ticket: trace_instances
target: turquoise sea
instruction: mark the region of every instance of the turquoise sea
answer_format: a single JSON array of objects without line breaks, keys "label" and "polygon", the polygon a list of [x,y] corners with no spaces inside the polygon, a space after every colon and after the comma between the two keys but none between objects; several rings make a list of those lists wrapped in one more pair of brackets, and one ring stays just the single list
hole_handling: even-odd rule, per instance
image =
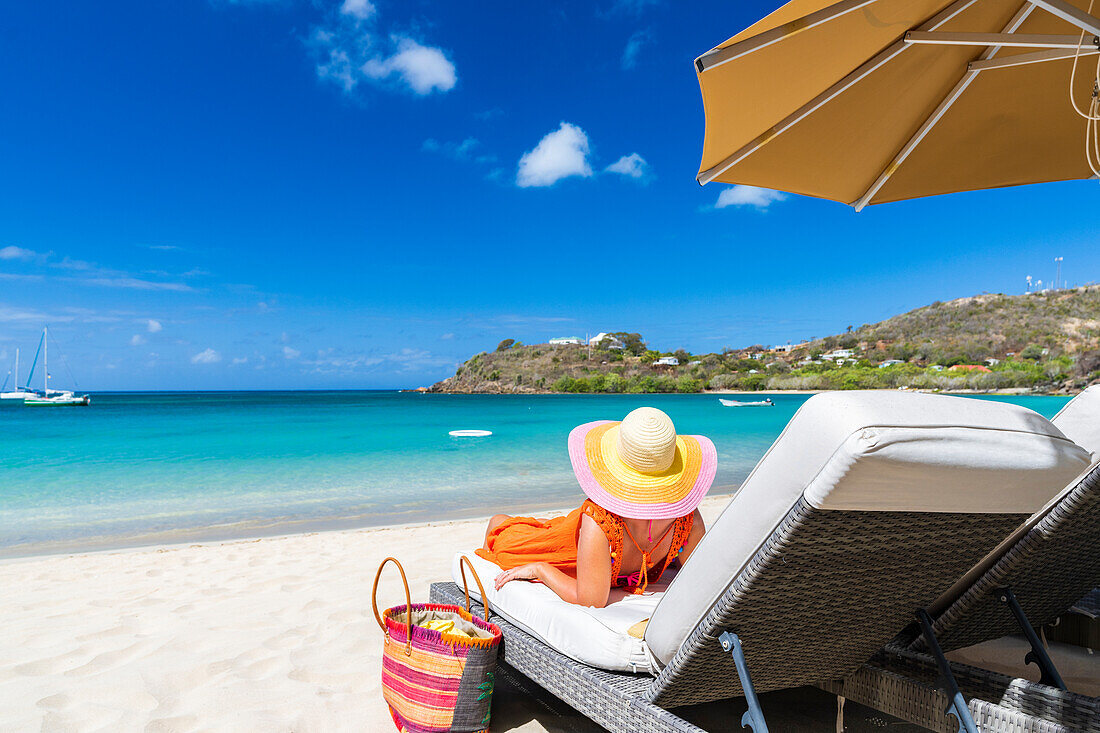
[{"label": "turquoise sea", "polygon": [[[0,556],[282,533],[322,528],[392,524],[578,504],[582,496],[572,475],[566,448],[567,434],[574,425],[595,419],[620,419],[635,406],[652,405],[667,411],[681,432],[706,434],[717,444],[720,465],[713,493],[733,492],[807,396],[774,394],[775,408],[724,408],[713,395],[581,395],[483,396],[344,391],[340,392],[141,393],[94,394],[90,407],[60,408],[3,407],[0,411]],[[1066,397],[994,397],[1029,407],[1050,418],[1066,401]],[[456,429],[491,429],[492,438],[453,438],[447,432]]]}]

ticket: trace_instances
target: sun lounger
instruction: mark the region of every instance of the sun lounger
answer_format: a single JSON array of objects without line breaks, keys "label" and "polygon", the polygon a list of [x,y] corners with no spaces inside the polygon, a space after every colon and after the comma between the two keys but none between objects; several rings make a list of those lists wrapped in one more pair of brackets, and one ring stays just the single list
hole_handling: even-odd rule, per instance
[{"label": "sun lounger", "polygon": [[[1054,621],[1100,581],[1100,463],[1070,485],[1051,506],[1038,514],[950,591],[930,624],[942,649],[953,650],[1015,634],[1028,638],[1028,660],[1037,663],[1043,678],[1038,682],[952,662],[951,669],[974,712],[989,704],[1014,712],[1014,727],[994,727],[989,730],[1042,731],[1053,730],[1100,731],[1100,699],[1069,692],[1034,631]],[[950,703],[945,693],[937,689],[938,664],[929,653],[928,640],[912,632],[895,640],[848,679],[823,685],[827,690],[917,724],[937,729],[944,724],[942,710]]]},{"label": "sun lounger", "polygon": [[[958,663],[950,665],[956,677],[965,679],[964,694],[969,698],[993,702],[1015,712],[1022,730],[1046,730],[1049,724],[1070,730],[1100,731],[1100,699],[1067,691],[1060,673],[1035,630],[1053,623],[1071,607],[1097,595],[1100,573],[1100,463],[1096,463],[1006,539],[994,552],[959,580],[932,610],[932,629],[942,650],[958,650],[1016,634],[1024,636],[1027,662],[1037,664],[1040,682]],[[930,725],[947,702],[932,683],[938,669],[930,655],[928,641],[911,630],[843,683],[831,683],[827,689],[859,702],[876,701],[879,709],[919,724]],[[1093,387],[1072,400],[1051,422],[1100,460],[1100,389]],[[974,658],[977,653],[954,653],[953,658]],[[908,700],[903,711],[899,706],[901,700]]]},{"label": "sun lounger", "polygon": [[[547,643],[567,624],[549,614],[539,622],[513,623],[508,605],[489,592],[491,607],[502,617],[503,660],[611,730],[699,730],[668,710],[677,706],[743,696],[749,708],[744,721],[759,733],[767,727],[755,693],[847,678],[910,623],[916,613],[931,606],[963,575],[1088,465],[1088,455],[1034,412],[1011,405],[921,394],[848,392],[818,395],[808,400],[755,469],[654,608],[643,637],[656,676],[601,670],[566,656]],[[432,590],[435,601],[454,596],[454,584],[436,584]]]}]

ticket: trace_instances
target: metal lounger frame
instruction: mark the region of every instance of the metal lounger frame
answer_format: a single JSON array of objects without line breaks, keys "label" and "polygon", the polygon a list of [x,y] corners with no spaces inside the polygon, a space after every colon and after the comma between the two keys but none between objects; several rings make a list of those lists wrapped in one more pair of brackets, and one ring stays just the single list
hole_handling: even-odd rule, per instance
[{"label": "metal lounger frame", "polygon": [[[491,619],[501,628],[504,639],[500,657],[507,665],[610,731],[649,733],[704,733],[703,729],[646,699],[645,692],[654,679],[647,675],[603,671],[574,661],[497,615]],[[816,685],[822,689],[942,733],[956,733],[959,722],[943,714],[948,700],[936,687],[934,664],[930,660],[888,665],[881,653],[843,682],[827,682]],[[1018,686],[1019,681],[974,669],[974,676],[958,676],[964,694],[972,695],[967,704],[980,733],[1011,731],[1015,733],[1070,733],[1077,730],[1094,731],[1090,728],[1059,725],[986,700],[995,697],[999,688],[1011,687],[1033,700],[1031,692]],[[464,593],[455,583],[432,583],[430,602],[463,605]],[[481,614],[481,605],[471,598],[476,613]],[[1088,706],[1077,705],[1085,715]]]}]

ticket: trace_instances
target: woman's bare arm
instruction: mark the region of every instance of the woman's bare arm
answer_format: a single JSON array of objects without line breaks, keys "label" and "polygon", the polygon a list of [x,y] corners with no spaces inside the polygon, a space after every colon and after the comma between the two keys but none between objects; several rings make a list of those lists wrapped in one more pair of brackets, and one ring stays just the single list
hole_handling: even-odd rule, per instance
[{"label": "woman's bare arm", "polygon": [[609,597],[611,582],[611,562],[609,545],[603,531],[595,521],[583,514],[578,539],[577,578],[572,577],[545,562],[532,563],[501,573],[495,581],[497,590],[511,580],[537,580],[543,583],[565,601],[579,605],[604,607]]}]

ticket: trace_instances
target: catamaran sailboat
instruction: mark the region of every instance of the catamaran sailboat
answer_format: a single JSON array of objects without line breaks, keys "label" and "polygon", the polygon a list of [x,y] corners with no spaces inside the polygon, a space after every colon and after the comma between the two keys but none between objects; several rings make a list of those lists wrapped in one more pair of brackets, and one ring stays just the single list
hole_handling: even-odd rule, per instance
[{"label": "catamaran sailboat", "polygon": [[0,387],[0,406],[9,406],[22,405],[29,392],[25,389],[18,387],[19,357],[19,349],[17,348],[15,352],[14,381],[13,379],[14,391],[7,391],[8,381],[12,378],[13,372],[9,371]]},{"label": "catamaran sailboat", "polygon": [[39,353],[43,356],[43,366],[44,372],[42,392],[26,392],[23,404],[27,406],[41,406],[45,405],[64,406],[90,405],[90,398],[87,394],[79,395],[71,391],[50,389],[49,384],[50,375],[48,368],[48,326],[43,332],[38,351],[33,362],[27,384],[28,390],[36,367]]}]

